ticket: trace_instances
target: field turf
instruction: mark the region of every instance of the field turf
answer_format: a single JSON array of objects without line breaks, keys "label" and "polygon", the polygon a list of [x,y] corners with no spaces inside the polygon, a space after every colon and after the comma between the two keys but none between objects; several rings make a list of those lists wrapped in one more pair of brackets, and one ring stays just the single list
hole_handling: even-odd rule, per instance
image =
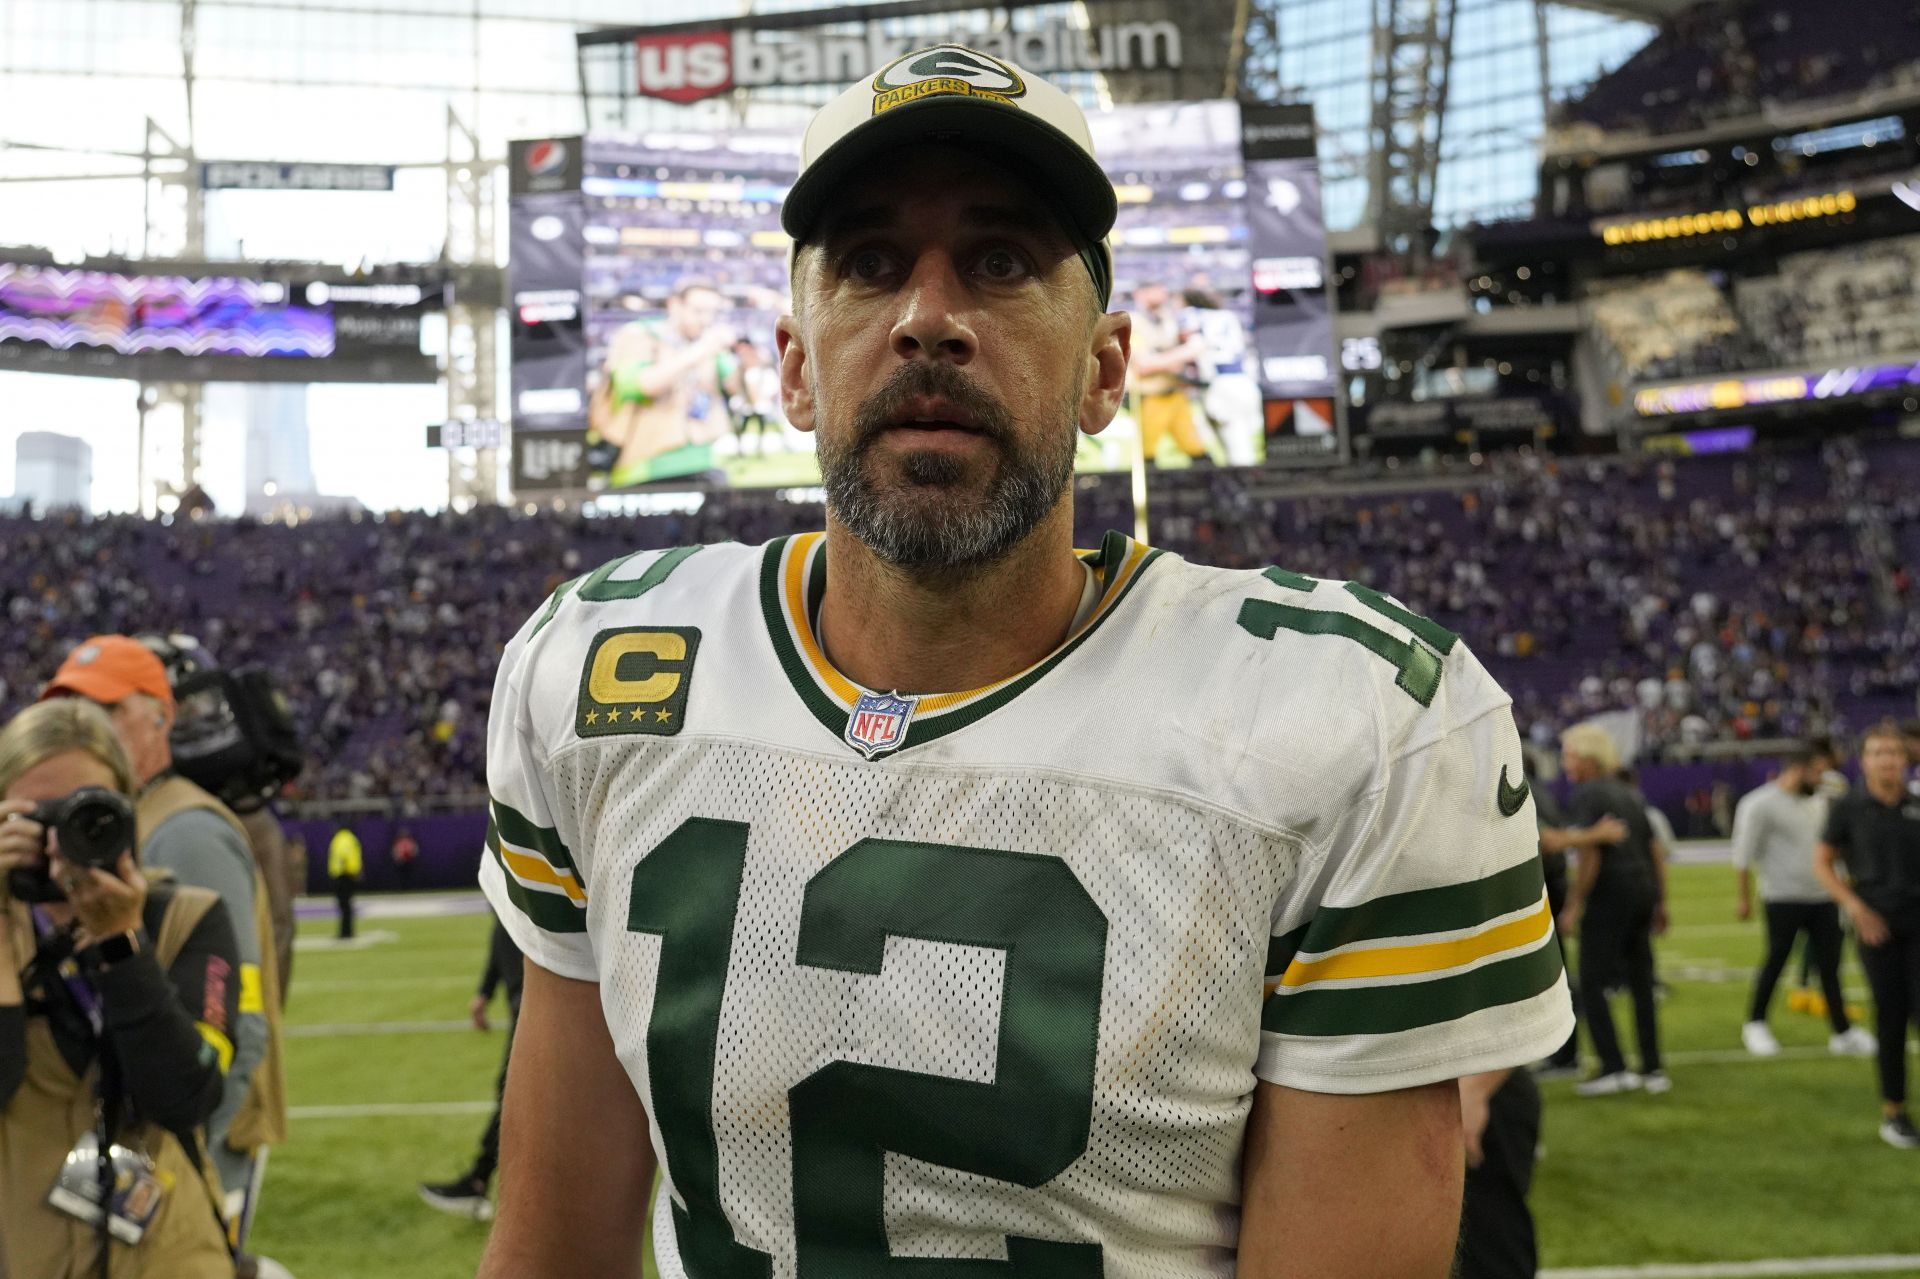
[{"label": "field turf", "polygon": [[[1683,866],[1674,869],[1674,931],[1660,946],[1665,1042],[1675,1087],[1668,1095],[1576,1100],[1567,1082],[1546,1083],[1545,1149],[1532,1198],[1546,1267],[1587,1267],[1920,1253],[1920,1152],[1896,1152],[1874,1138],[1877,1109],[1870,1061],[1828,1057],[1825,1024],[1776,1002],[1773,1024],[1788,1053],[1771,1062],[1748,1059],[1738,1044],[1750,972],[1760,947],[1758,925],[1733,920],[1731,872],[1722,866]],[[465,1279],[474,1273],[487,1227],[431,1211],[414,1195],[416,1181],[448,1179],[466,1166],[486,1120],[502,1042],[499,1008],[492,1034],[461,1026],[484,955],[486,915],[364,920],[363,929],[382,939],[352,950],[302,948],[296,962],[288,1024],[289,1090],[295,1113],[290,1142],[273,1154],[254,1246],[305,1279]],[[1864,1003],[1862,975],[1850,961],[1847,986]],[[331,925],[310,922],[302,938],[325,938]]]}]

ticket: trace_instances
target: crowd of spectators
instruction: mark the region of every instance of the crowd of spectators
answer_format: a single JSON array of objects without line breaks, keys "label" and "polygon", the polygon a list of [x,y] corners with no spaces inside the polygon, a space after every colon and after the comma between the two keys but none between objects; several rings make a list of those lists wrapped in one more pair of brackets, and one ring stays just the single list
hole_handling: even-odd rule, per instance
[{"label": "crowd of spectators", "polygon": [[[1763,738],[1846,729],[1886,713],[1909,714],[1920,679],[1920,587],[1910,567],[1920,549],[1920,444],[1892,441],[1870,457],[1856,448],[1736,459],[1506,462],[1419,492],[1273,491],[1262,472],[1173,473],[1156,482],[1152,540],[1198,561],[1239,568],[1279,563],[1303,573],[1365,581],[1463,634],[1514,695],[1522,731],[1544,746],[1565,723],[1602,711],[1635,711],[1644,742],[1655,750],[1732,738]],[[313,760],[289,797],[425,805],[472,795],[481,787],[486,712],[501,646],[560,582],[635,549],[729,540],[753,543],[820,525],[821,508],[763,492],[712,495],[696,514],[601,516],[491,508],[464,514],[341,517],[288,524],[66,517],[0,520],[0,711],[28,702],[70,647],[96,631],[194,634],[222,666],[266,666],[287,694]],[[1100,530],[1132,524],[1124,476],[1080,480],[1079,542],[1096,545]]]},{"label": "crowd of spectators", "polygon": [[1859,0],[1843,6],[1810,0],[1718,0],[1684,8],[1638,53],[1564,109],[1566,119],[1614,131],[1662,136],[1700,129],[1720,120],[1753,116],[1776,104],[1827,98],[1881,87],[1920,83],[1920,7],[1911,0]]},{"label": "crowd of spectators", "polygon": [[1777,274],[1743,281],[1735,289],[1741,321],[1778,367],[1920,352],[1920,236],[1908,236],[1782,257]]},{"label": "crowd of spectators", "polygon": [[1774,272],[1731,279],[1690,268],[1596,286],[1591,297],[1592,326],[1623,382],[1833,365],[1920,354],[1920,236],[1905,236],[1784,256]]}]

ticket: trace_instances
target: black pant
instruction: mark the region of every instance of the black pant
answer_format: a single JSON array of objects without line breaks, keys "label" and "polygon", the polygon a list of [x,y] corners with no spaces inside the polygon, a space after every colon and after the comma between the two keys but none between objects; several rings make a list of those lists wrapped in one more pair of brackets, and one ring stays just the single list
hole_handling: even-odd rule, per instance
[{"label": "black pant", "polygon": [[1483,1163],[1467,1170],[1459,1252],[1458,1279],[1533,1279],[1538,1262],[1534,1225],[1527,1203],[1541,1128],[1542,1106],[1537,1084],[1525,1069],[1514,1071],[1490,1100],[1488,1125],[1482,1141]]},{"label": "black pant", "polygon": [[506,1040],[496,1084],[496,1104],[481,1140],[480,1151],[468,1175],[484,1185],[490,1182],[498,1166],[502,1107],[517,1018],[517,1008],[509,1014]]},{"label": "black pant", "polygon": [[[1546,883],[1550,909],[1555,920],[1559,919],[1565,904],[1568,888],[1565,870],[1557,874],[1548,873]],[[1557,1067],[1573,1067],[1578,1065],[1578,1023],[1570,1033],[1567,1040],[1549,1059],[1550,1064]],[[1566,939],[1560,935],[1556,924],[1555,934],[1556,944],[1560,949],[1563,966],[1570,968],[1566,946]],[[1575,989],[1571,992],[1573,1007],[1577,1020],[1580,1013],[1579,991]]]},{"label": "black pant", "polygon": [[1886,917],[1892,936],[1881,946],[1858,945],[1858,950],[1874,999],[1878,1040],[1878,1075],[1883,1101],[1903,1105],[1906,1100],[1906,1042],[1908,1021],[1920,1024],[1920,910]]},{"label": "black pant", "polygon": [[1618,1073],[1626,1068],[1605,992],[1611,987],[1625,984],[1632,996],[1643,1073],[1661,1070],[1654,988],[1654,966],[1651,941],[1652,919],[1656,899],[1650,888],[1598,891],[1587,904],[1580,928],[1579,968],[1583,1010],[1602,1074]]},{"label": "black pant", "polygon": [[354,912],[353,899],[357,881],[356,876],[334,876],[334,892],[339,912],[338,939],[350,939],[354,937]]},{"label": "black pant", "polygon": [[1764,902],[1768,949],[1754,987],[1748,1021],[1765,1021],[1773,994],[1792,954],[1794,944],[1802,931],[1808,936],[1807,951],[1814,959],[1828,1006],[1828,1017],[1835,1033],[1843,1033],[1851,1027],[1845,1011],[1840,971],[1843,940],[1837,904],[1830,901],[1816,903]]}]

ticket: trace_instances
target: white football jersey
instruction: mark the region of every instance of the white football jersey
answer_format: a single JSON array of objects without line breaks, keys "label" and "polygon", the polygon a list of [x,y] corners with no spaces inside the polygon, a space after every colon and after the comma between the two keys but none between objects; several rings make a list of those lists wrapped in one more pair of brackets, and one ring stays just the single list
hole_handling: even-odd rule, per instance
[{"label": "white football jersey", "polygon": [[493,814],[481,883],[526,956],[559,975],[597,983],[612,1041],[647,1111],[664,1176],[654,1235],[664,1276],[840,1279],[941,1258],[940,1276],[1057,1279],[1233,1275],[1244,1129],[1257,1081],[1338,1094],[1398,1089],[1533,1061],[1559,1048],[1573,1026],[1508,699],[1454,635],[1364,588],[1287,573],[1208,570],[1112,533],[1086,563],[1090,604],[1061,648],[1029,670],[985,689],[914,696],[863,691],[830,666],[812,620],[826,585],[823,534],[735,545],[636,553],[564,586],[508,646],[495,690],[487,763]]}]

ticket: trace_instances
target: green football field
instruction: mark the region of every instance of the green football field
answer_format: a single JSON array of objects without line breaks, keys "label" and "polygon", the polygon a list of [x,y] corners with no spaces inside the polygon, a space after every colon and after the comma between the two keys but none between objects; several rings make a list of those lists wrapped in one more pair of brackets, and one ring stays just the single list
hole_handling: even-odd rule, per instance
[{"label": "green football field", "polygon": [[[1776,1002],[1774,1026],[1788,1052],[1771,1061],[1749,1059],[1737,1035],[1759,939],[1757,926],[1732,919],[1731,873],[1721,866],[1684,866],[1674,869],[1675,927],[1660,950],[1665,1037],[1675,1089],[1668,1095],[1579,1100],[1566,1082],[1547,1084],[1544,1150],[1533,1199],[1545,1265],[1612,1279],[1617,1267],[1663,1266],[1640,1275],[1920,1275],[1920,1266],[1885,1259],[1920,1256],[1920,1152],[1896,1152],[1875,1138],[1877,1106],[1870,1062],[1827,1056],[1825,1024]],[[487,1117],[503,1034],[478,1032],[463,1023],[483,956],[489,919],[469,914],[365,920],[366,944],[351,950],[325,948],[331,925],[304,924],[288,1019],[289,1088],[295,1113],[290,1142],[274,1152],[254,1245],[304,1279],[462,1279],[474,1273],[487,1226],[432,1212],[414,1195],[416,1181],[448,1179],[466,1166]],[[1746,1261],[1789,1262],[1700,1271],[1673,1267]],[[1834,1257],[1884,1259],[1847,1270],[1826,1268]],[[1861,974],[1850,962],[1847,985],[1864,1002]]]}]

